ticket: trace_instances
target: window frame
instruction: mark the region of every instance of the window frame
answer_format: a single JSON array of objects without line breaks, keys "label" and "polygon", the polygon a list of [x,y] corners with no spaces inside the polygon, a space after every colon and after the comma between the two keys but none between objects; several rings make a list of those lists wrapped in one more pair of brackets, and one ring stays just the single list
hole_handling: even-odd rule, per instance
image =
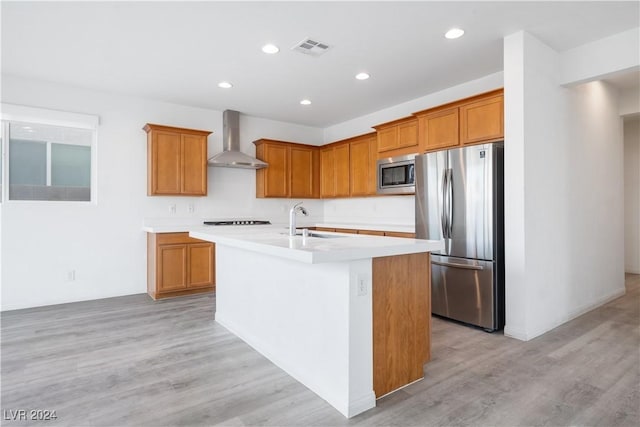
[{"label": "window frame", "polygon": [[[0,103],[1,156],[2,178],[1,187],[2,193],[1,202],[11,204],[40,204],[45,203],[53,205],[63,205],[68,206],[70,202],[74,205],[97,205],[98,201],[97,193],[98,175],[98,135],[99,117],[95,115],[84,114],[38,108],[12,104]],[[17,122],[86,129],[92,131],[90,165],[90,200],[86,201],[68,200],[9,200],[9,176],[10,172],[9,157],[10,143],[9,126],[10,122]],[[47,162],[51,161],[49,152],[47,154]],[[51,143],[47,142],[47,148]]]}]

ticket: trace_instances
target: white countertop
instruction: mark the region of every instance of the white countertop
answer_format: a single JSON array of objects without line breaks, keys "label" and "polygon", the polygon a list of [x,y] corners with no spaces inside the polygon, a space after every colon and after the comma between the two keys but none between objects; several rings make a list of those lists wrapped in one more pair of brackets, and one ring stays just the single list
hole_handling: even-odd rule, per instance
[{"label": "white countertop", "polygon": [[[336,237],[325,238],[317,237],[288,236],[286,227],[273,225],[269,226],[254,226],[207,227],[203,226],[190,228],[189,232],[190,236],[199,239],[214,242],[220,245],[230,246],[307,263],[341,262],[354,260],[442,250],[443,246],[442,241],[435,241],[415,239],[323,232],[317,234]],[[163,232],[154,228],[152,232]]]},{"label": "white countertop", "polygon": [[[353,223],[337,223],[333,222],[321,223],[309,223],[299,220],[298,224],[298,228],[309,227],[317,227],[351,229],[381,231],[414,233],[415,227],[411,225],[391,224],[375,224]],[[189,232],[193,230],[209,229],[213,226],[204,226],[201,219],[196,220],[158,221],[146,222],[143,227],[143,231],[153,233]],[[252,226],[240,226],[241,228],[250,227],[258,227],[254,225]],[[274,224],[284,227],[286,227],[286,224]]]}]

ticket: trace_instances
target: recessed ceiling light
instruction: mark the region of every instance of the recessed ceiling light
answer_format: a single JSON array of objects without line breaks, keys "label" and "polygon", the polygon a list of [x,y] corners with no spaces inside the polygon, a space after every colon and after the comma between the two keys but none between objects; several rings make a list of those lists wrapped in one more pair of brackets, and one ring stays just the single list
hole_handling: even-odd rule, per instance
[{"label": "recessed ceiling light", "polygon": [[445,37],[448,39],[455,39],[460,37],[464,34],[464,30],[457,28],[453,28],[446,32]]},{"label": "recessed ceiling light", "polygon": [[311,101],[307,99],[304,99],[300,101],[300,104],[303,105],[310,105],[311,103]]},{"label": "recessed ceiling light", "polygon": [[218,87],[226,89],[231,88],[234,86],[229,82],[225,81],[221,81],[223,82],[218,83]]},{"label": "recessed ceiling light", "polygon": [[365,80],[370,78],[370,75],[368,73],[362,72],[355,76],[356,79],[361,80]]},{"label": "recessed ceiling light", "polygon": [[272,44],[267,44],[262,47],[262,51],[267,54],[274,54],[279,52],[279,48],[276,46]]}]

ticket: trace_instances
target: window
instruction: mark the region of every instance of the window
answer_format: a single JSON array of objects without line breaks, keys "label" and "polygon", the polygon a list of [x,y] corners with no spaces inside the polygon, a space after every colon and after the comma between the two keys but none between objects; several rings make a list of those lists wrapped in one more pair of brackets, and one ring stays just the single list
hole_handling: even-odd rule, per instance
[{"label": "window", "polygon": [[[3,104],[3,117],[19,117],[23,120],[3,120],[4,149],[6,154],[4,159],[5,173],[5,187],[3,192],[9,200],[70,201],[95,201],[95,196],[95,150],[96,132],[95,127],[74,123],[68,126],[68,122],[57,117],[50,118],[29,118],[19,114],[5,114],[6,104]],[[19,107],[38,112],[41,117],[44,110]],[[58,115],[65,114],[76,116],[71,113],[50,112]]]}]

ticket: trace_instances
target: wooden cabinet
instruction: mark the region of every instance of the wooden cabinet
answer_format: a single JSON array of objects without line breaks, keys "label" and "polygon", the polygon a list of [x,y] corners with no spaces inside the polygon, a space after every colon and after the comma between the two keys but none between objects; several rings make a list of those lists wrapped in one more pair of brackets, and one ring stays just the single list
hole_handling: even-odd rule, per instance
[{"label": "wooden cabinet", "polygon": [[154,299],[204,292],[209,292],[215,290],[215,247],[212,243],[189,237],[188,233],[148,233],[147,242],[148,249],[147,256],[147,286],[149,295]]},{"label": "wooden cabinet", "polygon": [[370,235],[381,236],[394,237],[411,238],[415,238],[415,233],[374,230],[352,229],[339,228],[317,227],[311,227],[309,228],[318,231],[334,232],[343,233],[357,234]]},{"label": "wooden cabinet", "polygon": [[358,230],[358,234],[368,235],[381,236],[385,236],[385,232],[384,231],[374,230]]},{"label": "wooden cabinet", "polygon": [[320,149],[320,197],[324,198],[341,197],[348,197],[350,193],[350,148],[348,143],[335,143]]},{"label": "wooden cabinet", "polygon": [[270,141],[261,140],[256,143],[256,157],[268,163],[268,167],[256,171],[256,196],[261,198],[268,197],[288,197],[290,193],[289,164],[289,148],[288,144],[274,142]]},{"label": "wooden cabinet", "polygon": [[262,139],[253,142],[256,146],[256,157],[268,163],[268,167],[256,171],[256,197],[263,198],[318,198],[320,193],[319,170],[320,155],[317,147],[281,141]]},{"label": "wooden cabinet", "polygon": [[482,143],[502,140],[504,138],[503,99],[503,94],[486,98],[460,106],[460,143],[465,144]]},{"label": "wooden cabinet", "polygon": [[143,129],[147,132],[147,166],[148,180],[147,191],[148,195],[178,195],[205,196],[207,192],[207,137],[212,132],[150,124],[146,124]]},{"label": "wooden cabinet", "polygon": [[290,196],[296,198],[310,198],[319,197],[319,184],[317,175],[319,172],[319,155],[316,148],[306,147],[291,145],[290,148]]},{"label": "wooden cabinet", "polygon": [[376,133],[365,135],[353,139],[349,141],[350,151],[350,171],[349,175],[350,179],[350,196],[356,197],[376,195],[376,179],[377,172],[376,168],[377,152],[377,142]]},{"label": "wooden cabinet", "polygon": [[410,117],[374,126],[377,131],[377,147],[378,157],[392,157],[402,155],[415,153],[419,151],[418,144],[419,144],[418,135],[418,123],[416,117]]},{"label": "wooden cabinet", "polygon": [[430,360],[431,336],[431,294],[430,289],[431,265],[429,252],[404,255],[372,258],[372,327],[373,349],[373,388],[377,398],[419,379],[424,377],[424,364]]},{"label": "wooden cabinet", "polygon": [[415,113],[418,119],[418,137],[422,151],[435,151],[470,144],[476,144],[500,141],[504,139],[503,98],[503,90],[500,89],[445,105]]},{"label": "wooden cabinet", "polygon": [[320,149],[320,178],[321,184],[320,193],[322,198],[347,197],[358,197],[376,195],[376,171],[377,149],[377,138],[375,133],[371,133],[329,144]]},{"label": "wooden cabinet", "polygon": [[435,110],[427,114],[418,116],[419,128],[419,138],[422,143],[424,150],[433,150],[459,146],[459,116],[458,107]]},{"label": "wooden cabinet", "polygon": [[415,233],[402,232],[398,232],[386,231],[384,233],[385,236],[392,237],[410,238],[414,238],[416,237]]}]

